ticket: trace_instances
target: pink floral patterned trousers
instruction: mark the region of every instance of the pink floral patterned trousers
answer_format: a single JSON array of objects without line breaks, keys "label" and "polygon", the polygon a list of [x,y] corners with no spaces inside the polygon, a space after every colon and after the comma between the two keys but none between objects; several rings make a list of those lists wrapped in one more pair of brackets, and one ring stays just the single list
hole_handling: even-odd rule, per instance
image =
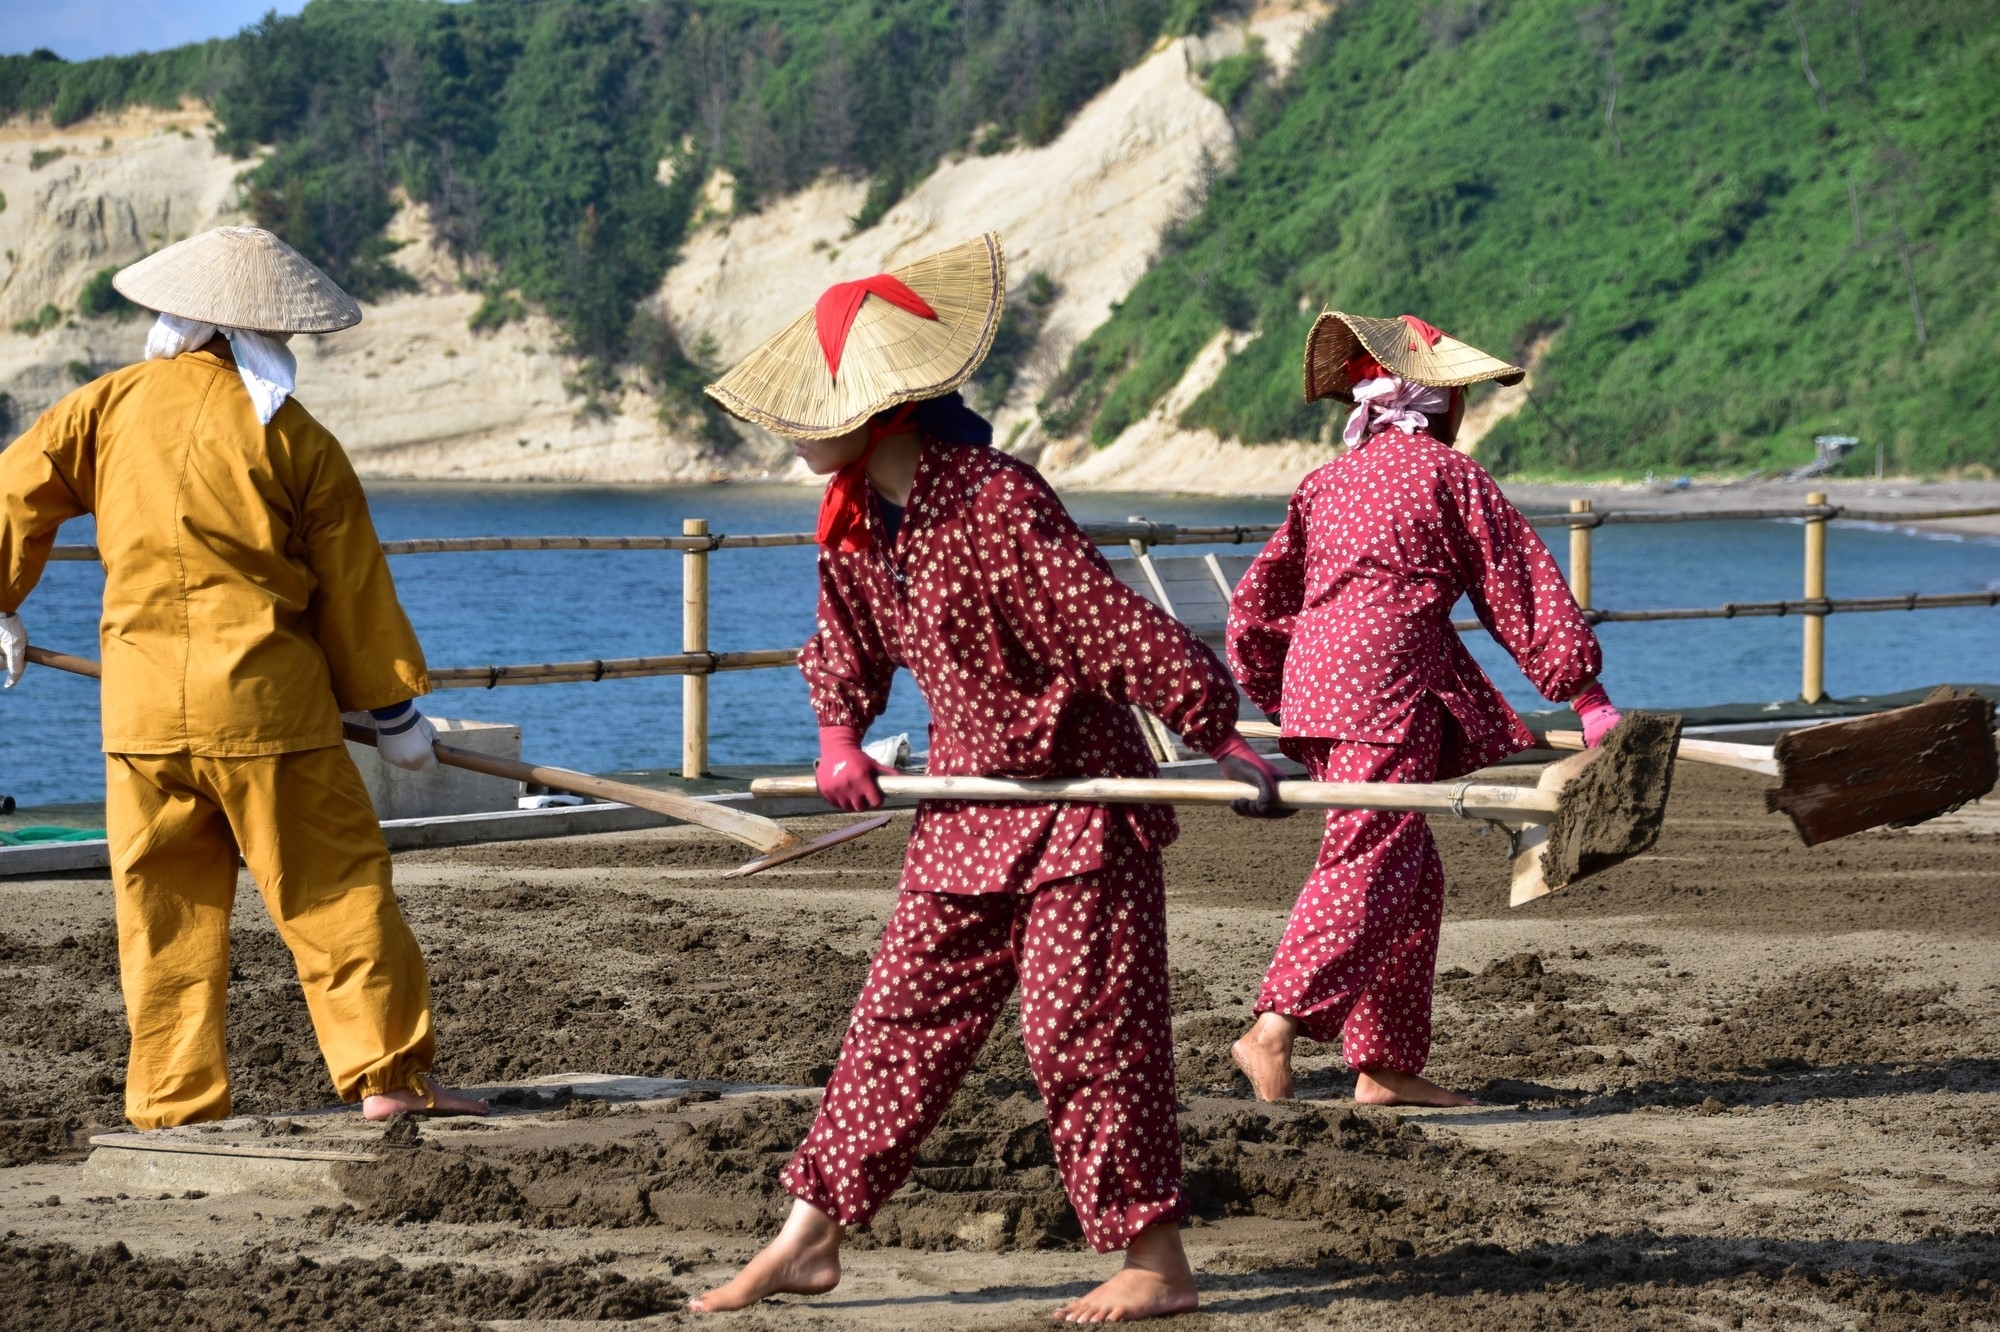
[{"label": "pink floral patterned trousers", "polygon": [[1044,1098],[1056,1162],[1086,1238],[1100,1253],[1124,1248],[1141,1229],[1160,1220],[1184,1218],[1169,1001],[1163,885],[1159,859],[1121,831],[1108,839],[1104,868],[1021,893],[963,894],[905,891],[888,922],[812,1129],[780,1178],[788,1191],[848,1225],[865,1224],[908,1177],[920,1146],[946,1110],[1011,991],[1019,984],[1022,1031],[1032,1072]]},{"label": "pink floral patterned trousers", "polygon": [[[1371,811],[1330,811],[1318,861],[1303,887],[1259,993],[1255,1008],[1297,1019],[1304,1034],[1325,1044],[1339,1038],[1345,1063],[1358,1070],[1422,1071],[1429,1055],[1434,974],[1445,887],[1443,867],[1424,815]],[[1425,782],[1435,778],[1441,741],[1442,708],[1426,700],[1405,743],[1395,746],[1316,738],[1287,739],[1285,750],[1307,766],[1314,780]]]}]

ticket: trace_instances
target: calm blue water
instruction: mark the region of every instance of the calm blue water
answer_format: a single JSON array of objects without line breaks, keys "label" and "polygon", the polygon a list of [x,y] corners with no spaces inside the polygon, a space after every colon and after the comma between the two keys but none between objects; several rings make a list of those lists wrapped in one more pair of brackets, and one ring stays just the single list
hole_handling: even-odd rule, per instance
[{"label": "calm blue water", "polygon": [[[434,666],[665,654],[680,650],[680,556],[672,552],[397,556],[392,563],[402,597]],[[369,490],[378,527],[385,538],[495,534],[679,534],[683,517],[706,516],[713,532],[802,531],[811,527],[817,496],[789,487],[618,488],[381,484]],[[1608,607],[1700,606],[1801,595],[1801,528],[1789,523],[1723,523],[1600,529],[1595,546],[1596,601]],[[529,756],[593,772],[679,763],[680,679],[657,679],[441,693],[427,705],[435,713],[522,724]],[[1654,708],[1792,697],[1798,689],[1800,622],[1788,619],[1603,626],[1609,690],[1620,703]],[[1938,682],[2000,680],[2000,614],[1987,608],[1924,613],[1833,616],[1828,621],[1828,686],[1835,695],[1880,692]],[[0,789],[25,805],[101,799],[96,684],[33,667],[21,686],[0,696]],[[1943,539],[1839,525],[1830,532],[1830,594],[1840,596],[1976,591],[2000,586],[2000,542]],[[815,590],[811,547],[720,552],[711,558],[711,645],[718,650],[797,646],[812,630]],[[791,669],[720,674],[711,682],[711,752],[714,763],[789,761],[811,756],[816,732],[800,679]],[[54,563],[24,612],[35,642],[93,655],[102,576],[95,564]],[[1078,495],[1071,508],[1086,521],[1144,516],[1187,524],[1275,521],[1281,501]],[[1483,635],[1469,636],[1474,653],[1518,708],[1544,706],[1503,653]],[[874,735],[923,731],[923,704],[905,675]],[[93,540],[86,519],[64,528],[65,544]]]}]

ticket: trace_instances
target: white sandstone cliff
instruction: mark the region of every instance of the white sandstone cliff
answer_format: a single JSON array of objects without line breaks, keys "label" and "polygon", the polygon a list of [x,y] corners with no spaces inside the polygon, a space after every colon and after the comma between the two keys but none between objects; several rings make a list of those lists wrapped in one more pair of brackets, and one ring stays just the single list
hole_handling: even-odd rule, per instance
[{"label": "white sandstone cliff", "polygon": [[[1328,451],[1321,441],[1252,448],[1179,425],[1179,412],[1219,374],[1240,341],[1219,335],[1161,404],[1106,449],[1044,437],[1033,406],[1072,349],[1101,324],[1153,261],[1163,229],[1198,207],[1210,174],[1230,165],[1236,144],[1227,115],[1201,91],[1205,69],[1255,38],[1280,75],[1327,7],[1323,0],[1273,0],[1246,17],[1223,20],[1205,37],[1170,40],[1090,102],[1050,144],[947,160],[864,233],[850,234],[867,183],[833,176],[747,216],[713,215],[691,235],[652,301],[690,345],[726,364],[805,309],[828,283],[883,270],[988,229],[1002,233],[1014,290],[1044,274],[1055,291],[996,423],[1002,443],[1033,458],[1062,486],[1281,494]],[[663,421],[648,395],[628,388],[610,413],[580,414],[558,328],[539,314],[480,335],[467,326],[481,299],[461,281],[457,261],[434,242],[424,209],[405,206],[391,233],[419,290],[368,304],[362,325],[339,335],[297,338],[301,400],[340,436],[365,476],[446,479],[692,483],[778,474],[801,480],[783,443],[746,427],[741,445],[721,449]],[[56,130],[37,120],[0,124],[0,391],[12,396],[18,430],[83,377],[132,360],[142,347],[145,321],[79,318],[76,297],[93,274],[210,226],[243,220],[236,177],[250,165],[216,152],[205,109],[191,103],[174,113],[141,108]],[[51,304],[64,315],[54,326],[31,333],[14,330]]]}]

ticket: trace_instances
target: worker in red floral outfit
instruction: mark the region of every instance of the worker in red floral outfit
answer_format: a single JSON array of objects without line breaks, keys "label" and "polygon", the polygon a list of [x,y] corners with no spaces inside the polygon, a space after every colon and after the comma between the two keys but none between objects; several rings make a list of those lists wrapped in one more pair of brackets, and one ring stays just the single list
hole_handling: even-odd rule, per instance
[{"label": "worker in red floral outfit", "polygon": [[[1544,697],[1571,702],[1592,746],[1620,720],[1598,679],[1601,647],[1545,546],[1479,463],[1452,448],[1463,413],[1463,386],[1487,380],[1516,384],[1525,372],[1459,342],[1416,318],[1374,319],[1327,312],[1317,320],[1305,351],[1307,400],[1332,397],[1352,405],[1341,456],[1309,473],[1292,496],[1285,521],[1235,589],[1227,632],[1229,664],[1251,700],[1281,723],[1283,749],[1322,781],[1428,782],[1458,777],[1532,745],[1533,737],[1472,658],[1449,622],[1462,594]],[[1261,1100],[1292,1096],[1291,1046],[1299,1034],[1340,1046],[1357,1073],[1356,1100],[1379,1104],[1460,1105],[1471,1101],[1420,1076],[1429,1056],[1434,969],[1444,897],[1443,867],[1423,814],[1336,810],[1258,996],[1255,1022],[1232,1050]]]},{"label": "worker in red floral outfit", "polygon": [[[1147,708],[1258,791],[1238,812],[1276,816],[1276,772],[1236,734],[1237,693],[1216,657],[1177,621],[1126,588],[1033,468],[989,446],[991,429],[954,392],[987,353],[1004,301],[999,239],[990,234],[892,273],[833,287],[807,316],[749,356],[708,391],[732,413],[790,437],[813,472],[833,475],[821,512],[819,629],[800,655],[821,729],[818,789],[840,809],[873,809],[882,798],[860,736],[884,708],[895,669],[910,668],[931,711],[930,773],[1035,778],[1156,775],[1131,706]],[[1043,1096],[1058,1166],[1086,1237],[1097,1251],[1126,1250],[1125,1269],[1054,1316],[1080,1323],[1181,1313],[1197,1301],[1177,1227],[1186,1214],[1176,1118],[1160,853],[1178,831],[1170,807],[929,801],[919,807],[892,913],[812,1129],[781,1178],[797,1200],[781,1234],[732,1280],[692,1301],[696,1312],[741,1308],[779,1291],[822,1293],[838,1282],[842,1226],[864,1224],[903,1183],[1017,983],[1030,1066]]]}]

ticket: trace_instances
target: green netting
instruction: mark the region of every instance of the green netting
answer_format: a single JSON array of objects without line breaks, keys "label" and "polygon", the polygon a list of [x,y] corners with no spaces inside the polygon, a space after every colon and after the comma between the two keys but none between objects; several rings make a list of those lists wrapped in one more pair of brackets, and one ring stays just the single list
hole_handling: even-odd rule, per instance
[{"label": "green netting", "polygon": [[30,826],[0,832],[0,846],[17,846],[50,843],[104,840],[107,834],[101,829],[94,830],[52,826]]}]

